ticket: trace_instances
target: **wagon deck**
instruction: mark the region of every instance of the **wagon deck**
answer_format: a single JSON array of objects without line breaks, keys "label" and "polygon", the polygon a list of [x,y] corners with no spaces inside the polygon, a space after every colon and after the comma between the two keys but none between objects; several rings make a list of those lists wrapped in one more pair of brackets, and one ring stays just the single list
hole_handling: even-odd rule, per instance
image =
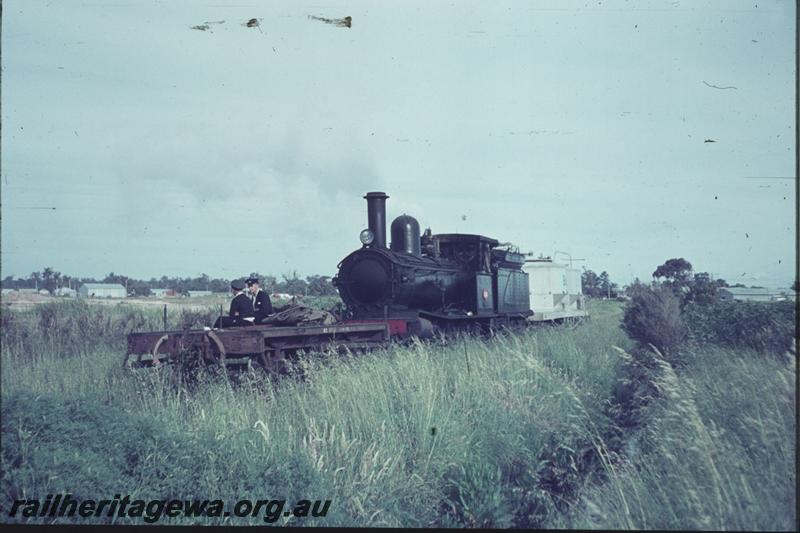
[{"label": "wagon deck", "polygon": [[258,364],[267,369],[274,369],[284,364],[287,357],[299,351],[348,348],[352,350],[375,347],[386,343],[390,336],[388,324],[375,322],[326,325],[284,326],[262,325],[221,329],[199,329],[130,333],[127,338],[127,349],[124,363],[126,367],[154,366],[164,363],[179,363],[194,360],[209,364],[221,364],[226,366]]}]

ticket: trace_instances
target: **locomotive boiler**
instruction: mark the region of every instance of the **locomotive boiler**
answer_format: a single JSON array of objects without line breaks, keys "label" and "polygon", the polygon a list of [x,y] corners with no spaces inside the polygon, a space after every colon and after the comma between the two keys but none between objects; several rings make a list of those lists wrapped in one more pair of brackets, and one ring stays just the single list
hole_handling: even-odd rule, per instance
[{"label": "locomotive boiler", "polygon": [[434,329],[490,328],[522,323],[530,316],[528,274],[521,269],[525,262],[525,256],[489,237],[472,234],[433,234],[429,228],[421,235],[419,223],[414,217],[405,214],[393,219],[390,230],[391,242],[386,246],[386,194],[382,192],[366,193],[368,212],[368,227],[360,234],[361,248],[351,253],[340,262],[334,282],[347,309],[348,319],[358,321],[387,321],[394,334],[430,335]]}]

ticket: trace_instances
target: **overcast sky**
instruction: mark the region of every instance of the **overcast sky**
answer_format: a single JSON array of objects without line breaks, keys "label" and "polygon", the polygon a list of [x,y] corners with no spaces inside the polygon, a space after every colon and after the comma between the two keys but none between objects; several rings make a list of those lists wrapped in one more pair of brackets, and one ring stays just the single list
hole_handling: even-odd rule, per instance
[{"label": "overcast sky", "polygon": [[[788,286],[795,271],[795,1],[712,1],[338,2],[186,1],[4,1],[2,16],[2,275],[21,276],[48,266],[72,275],[101,277],[111,271],[137,277],[206,274],[230,278],[254,272],[334,275],[337,263],[356,247],[366,220],[365,191],[387,191],[388,220],[406,212],[437,232],[480,233],[547,256],[558,250],[571,253],[576,265],[607,272],[623,285],[635,276],[648,279],[657,265],[674,256],[734,283]],[[353,18],[350,29],[308,17]]]}]

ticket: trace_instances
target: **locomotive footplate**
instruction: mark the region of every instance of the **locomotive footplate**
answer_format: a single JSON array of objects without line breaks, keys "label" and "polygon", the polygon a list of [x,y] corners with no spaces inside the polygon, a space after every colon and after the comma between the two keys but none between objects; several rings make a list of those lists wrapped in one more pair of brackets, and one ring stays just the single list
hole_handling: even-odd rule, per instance
[{"label": "locomotive footplate", "polygon": [[296,326],[285,327],[255,326],[220,329],[202,329],[132,333],[128,335],[124,367],[154,366],[163,363],[175,363],[188,360],[195,360],[210,364],[236,365],[257,363],[267,367],[273,366],[274,362],[300,350],[308,351],[336,348],[360,349],[379,346],[388,342],[390,335],[387,323],[351,323],[347,324]]}]

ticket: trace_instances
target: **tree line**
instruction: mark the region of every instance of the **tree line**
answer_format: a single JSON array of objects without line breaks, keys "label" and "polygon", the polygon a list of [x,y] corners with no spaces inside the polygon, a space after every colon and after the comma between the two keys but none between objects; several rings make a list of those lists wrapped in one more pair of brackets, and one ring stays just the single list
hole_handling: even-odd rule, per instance
[{"label": "tree line", "polygon": [[[707,272],[694,272],[692,265],[689,261],[683,258],[671,258],[656,268],[652,275],[653,279],[649,285],[642,282],[637,278],[631,285],[626,288],[626,294],[632,297],[643,289],[648,287],[655,288],[662,287],[671,291],[678,299],[682,306],[691,303],[702,305],[710,305],[715,301],[718,290],[722,288],[754,288],[763,289],[763,286],[749,286],[739,283],[731,285],[722,278],[715,278]],[[791,290],[796,292],[798,288],[798,283],[796,279],[791,286]]]},{"label": "tree line", "polygon": [[[683,258],[672,258],[659,265],[653,273],[653,286],[659,286],[669,289],[678,297],[683,305],[692,302],[702,305],[712,304],[716,299],[717,291],[721,288],[730,286],[723,278],[714,279],[708,272],[694,272],[691,263]],[[630,287],[631,297],[645,285],[637,281]],[[737,283],[736,287],[745,287]]]},{"label": "tree line", "polygon": [[619,296],[620,292],[618,284],[611,281],[609,275],[605,270],[598,275],[590,269],[584,269],[581,276],[582,290],[583,294],[592,297],[603,298],[601,297],[611,298],[615,298]]},{"label": "tree line", "polygon": [[[148,280],[138,279],[112,272],[100,279],[89,277],[79,277],[61,273],[49,266],[26,277],[7,276],[0,281],[1,288],[8,289],[33,288],[46,290],[52,294],[61,287],[77,288],[84,283],[115,283],[125,286],[129,294],[140,296],[152,295],[152,289],[173,289],[180,295],[196,290],[208,290],[212,292],[229,292],[231,279],[213,278],[205,274],[194,277],[153,277]],[[741,284],[729,285],[723,278],[715,279],[707,272],[694,272],[691,263],[683,258],[672,258],[657,267],[653,274],[653,284],[662,284],[680,295],[686,301],[706,302],[715,295],[718,289],[724,287],[745,287]],[[302,278],[294,271],[290,274],[283,274],[279,280],[276,276],[251,272],[248,277],[260,278],[262,288],[271,293],[285,293],[295,295],[327,296],[338,294],[329,276],[313,275]],[[606,270],[598,274],[585,267],[581,275],[582,291],[587,296],[599,298],[617,298],[623,296],[631,297],[645,284],[636,278],[631,285],[623,288],[611,280]],[[797,291],[797,280],[792,288]]]},{"label": "tree line", "polygon": [[[129,294],[137,296],[150,296],[153,289],[173,289],[179,294],[186,294],[190,291],[203,290],[214,292],[229,292],[231,280],[224,278],[213,278],[205,274],[194,277],[175,277],[163,276],[159,278],[152,277],[148,280],[139,279],[112,272],[101,278],[73,276],[56,271],[51,267],[47,267],[40,271],[34,272],[25,277],[6,276],[0,283],[4,289],[36,288],[54,294],[59,288],[66,287],[76,289],[85,283],[115,283],[126,287]],[[263,275],[257,272],[251,272],[248,277],[254,277],[261,280],[261,287],[268,292],[298,295],[324,296],[338,294],[329,276],[313,275],[302,278],[294,271],[290,274],[283,274],[280,279],[272,275]]]},{"label": "tree line", "polygon": [[[707,272],[695,272],[690,262],[683,258],[671,258],[656,268],[652,275],[652,282],[648,285],[637,278],[628,286],[620,288],[618,284],[611,281],[607,272],[603,271],[599,275],[585,267],[581,277],[583,294],[592,297],[618,298],[622,296],[631,297],[644,287],[660,285],[670,289],[679,296],[681,300],[688,303],[693,301],[703,304],[708,303],[713,299],[720,288],[731,287],[747,287],[739,283],[730,286],[723,278],[714,279],[712,275]],[[797,280],[791,288],[797,291]],[[763,288],[755,285],[749,288]]]}]

